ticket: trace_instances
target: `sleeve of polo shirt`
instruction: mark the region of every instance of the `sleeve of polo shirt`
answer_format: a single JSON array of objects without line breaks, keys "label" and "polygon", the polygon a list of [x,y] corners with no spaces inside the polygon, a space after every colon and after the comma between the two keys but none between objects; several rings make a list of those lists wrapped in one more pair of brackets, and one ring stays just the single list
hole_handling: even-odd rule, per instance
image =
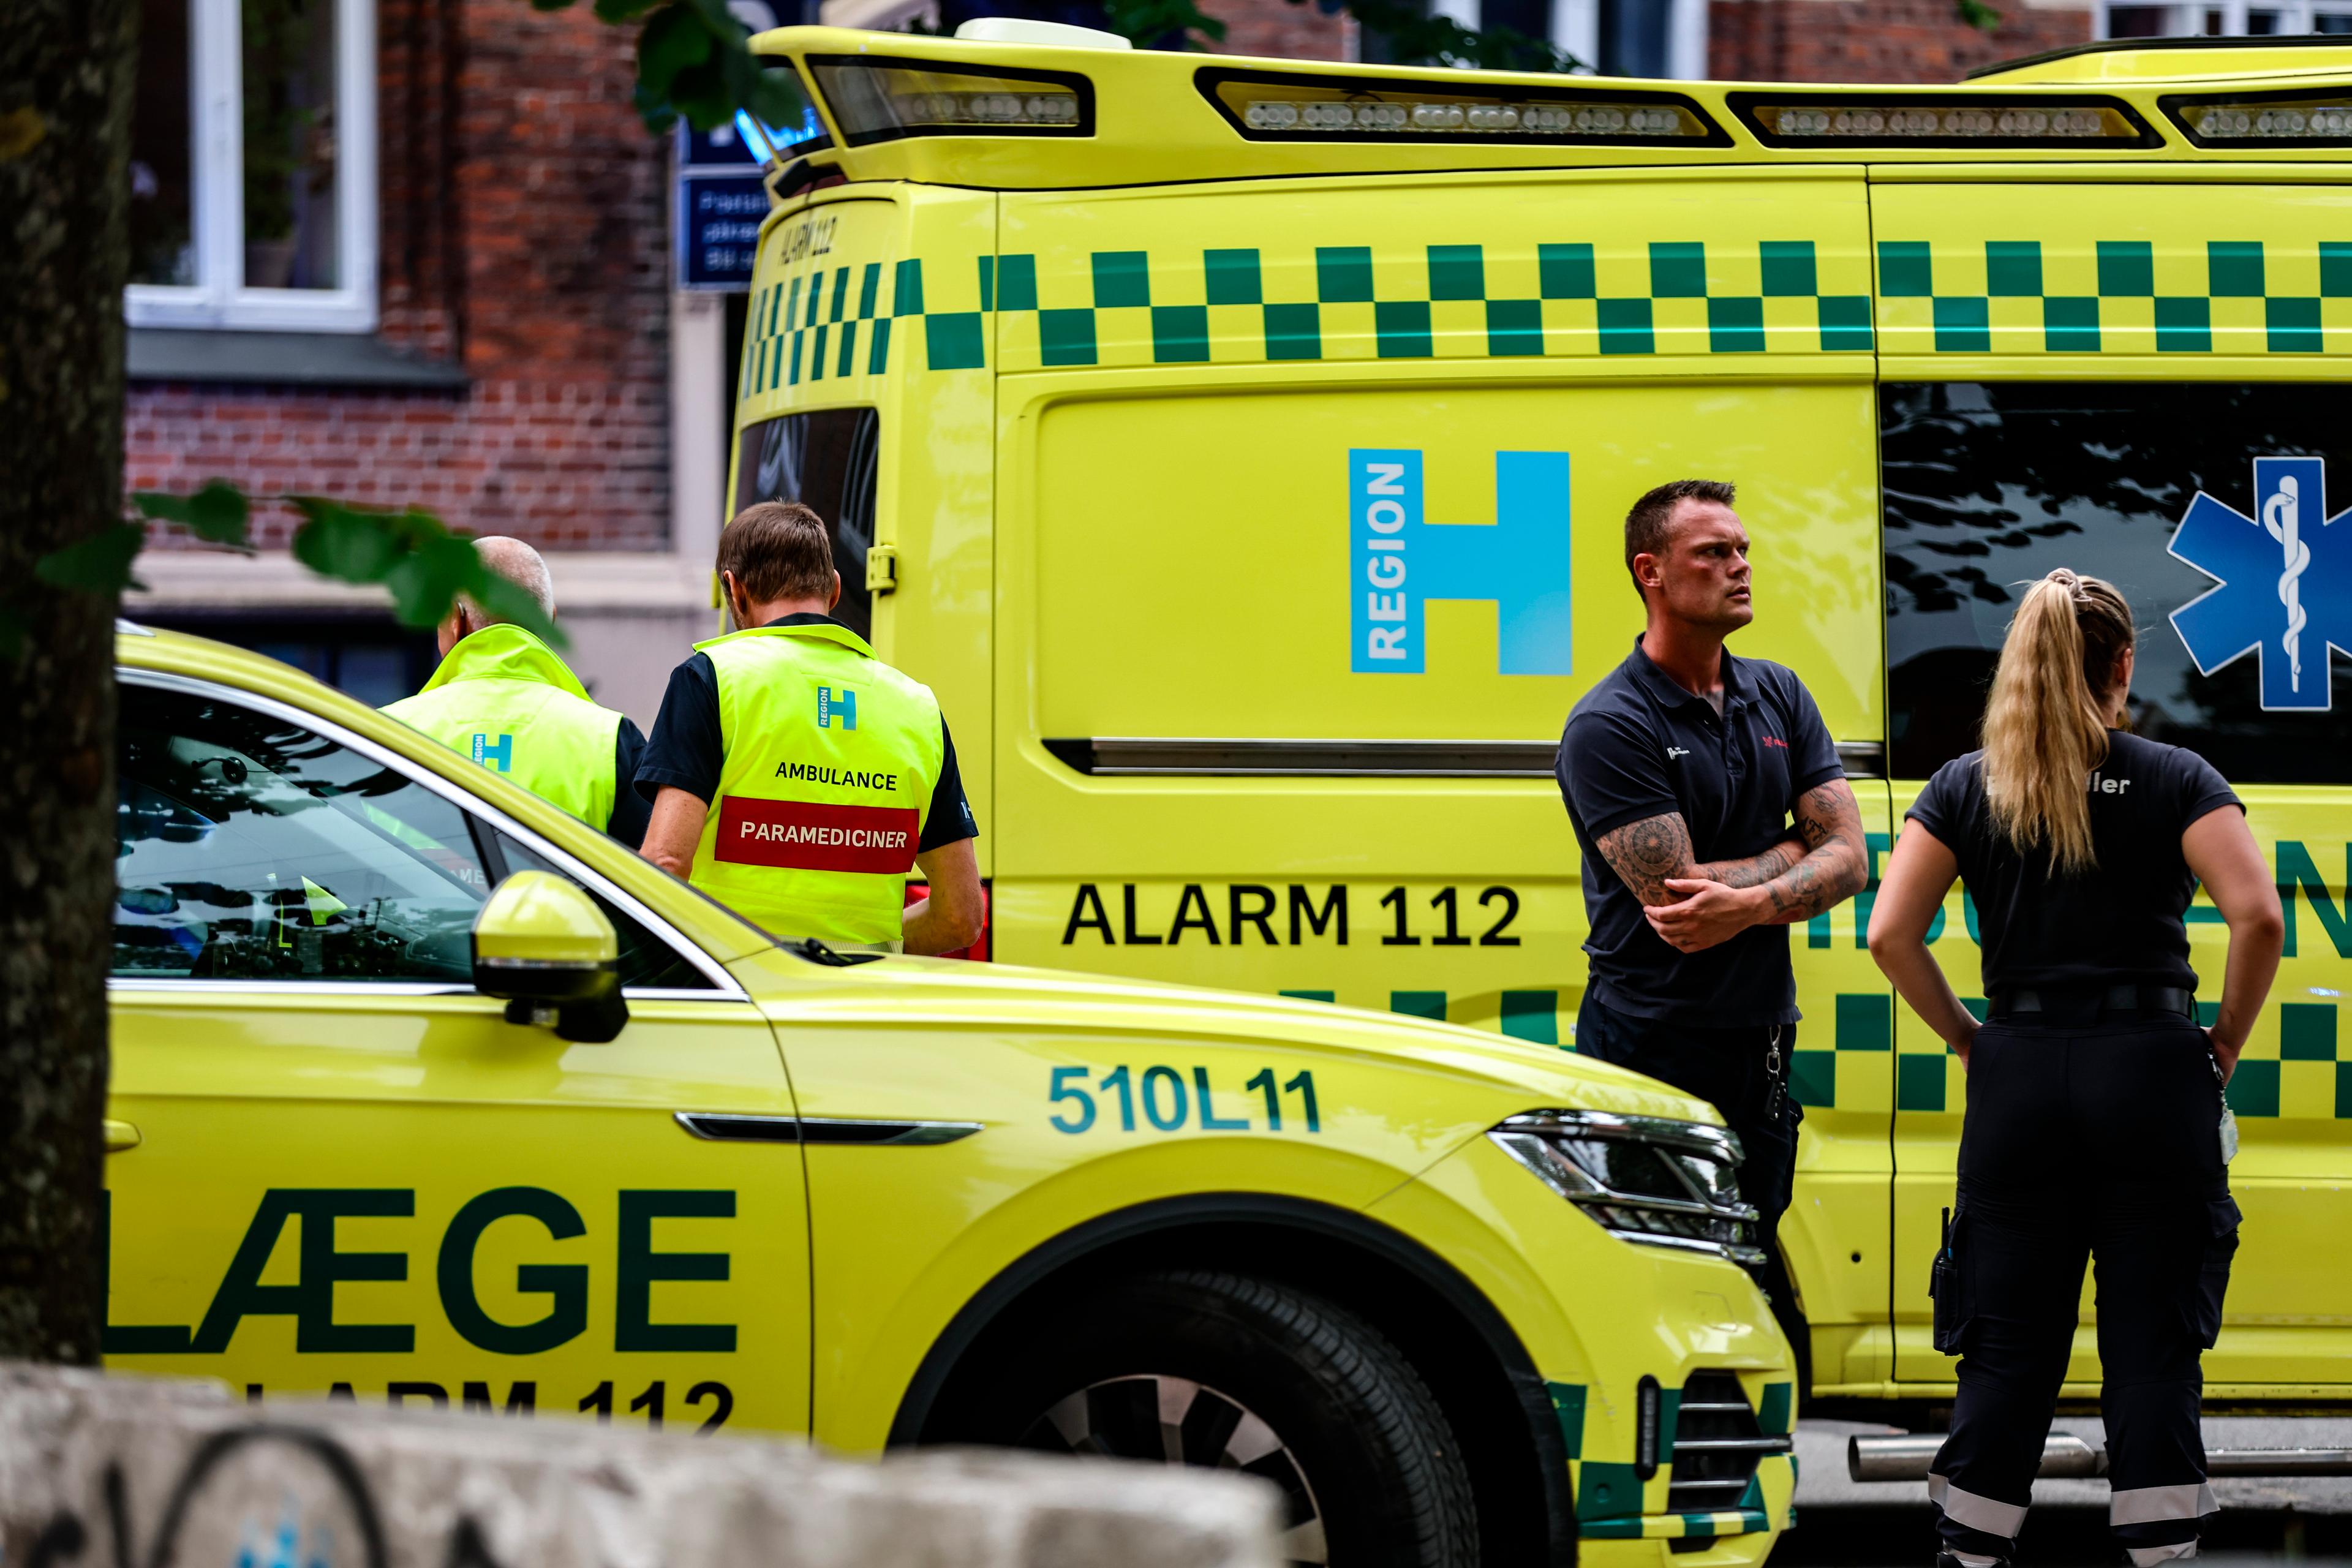
[{"label": "sleeve of polo shirt", "polygon": [[621,718],[615,742],[614,777],[616,785],[613,808],[605,830],[609,836],[634,849],[640,848],[650,820],[650,802],[636,789],[635,782],[646,744],[643,732],[625,715]]},{"label": "sleeve of polo shirt", "polygon": [[975,818],[962,786],[954,745],[943,716],[942,721],[943,761],[919,845],[919,853],[927,853],[938,847],[979,836]]},{"label": "sleeve of polo shirt", "polygon": [[1969,794],[1976,782],[1974,763],[1965,756],[1948,763],[1939,768],[1905,814],[1906,819],[1916,819],[1940,843],[1957,853],[1963,845]]},{"label": "sleeve of polo shirt", "polygon": [[1802,680],[1791,674],[1789,683],[1792,690],[1790,705],[1791,732],[1789,737],[1792,795],[1798,797],[1827,782],[1845,777],[1843,765],[1816,703]]},{"label": "sleeve of polo shirt", "polygon": [[2203,758],[2184,749],[2176,753],[2177,765],[2172,782],[2179,805],[2179,827],[2183,832],[2211,812],[2228,806],[2235,806],[2243,811],[2242,802],[2224,777]]},{"label": "sleeve of polo shirt", "polygon": [[1625,824],[1680,811],[1657,740],[1633,721],[1615,714],[1590,713],[1572,720],[1564,735],[1556,773],[1564,798],[1594,840]]},{"label": "sleeve of polo shirt", "polygon": [[654,727],[635,775],[635,791],[649,802],[656,798],[662,786],[687,790],[709,805],[718,794],[724,759],[715,669],[707,655],[698,653],[674,669]]}]

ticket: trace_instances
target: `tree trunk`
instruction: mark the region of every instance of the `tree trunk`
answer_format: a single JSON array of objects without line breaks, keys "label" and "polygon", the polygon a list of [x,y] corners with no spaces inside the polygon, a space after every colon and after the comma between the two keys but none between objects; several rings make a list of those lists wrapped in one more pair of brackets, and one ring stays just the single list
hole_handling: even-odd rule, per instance
[{"label": "tree trunk", "polygon": [[105,1309],[101,1252],[102,1111],[108,1075],[106,983],[112,898],[114,731],[110,596],[47,587],[34,578],[36,562],[118,523],[121,517],[128,121],[135,76],[137,9],[133,0],[9,0],[0,36],[0,601],[24,628],[24,649],[12,662],[0,654],[0,1354],[87,1364],[98,1361]]}]

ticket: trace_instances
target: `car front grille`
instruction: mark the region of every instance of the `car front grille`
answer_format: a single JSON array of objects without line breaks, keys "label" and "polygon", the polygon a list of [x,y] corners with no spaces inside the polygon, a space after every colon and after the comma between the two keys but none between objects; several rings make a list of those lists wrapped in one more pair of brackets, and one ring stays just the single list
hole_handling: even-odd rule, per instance
[{"label": "car front grille", "polygon": [[1684,1386],[1676,1417],[1668,1502],[1671,1512],[1726,1511],[1738,1508],[1762,1457],[1791,1449],[1789,1436],[1763,1435],[1751,1406],[1735,1374],[1721,1370],[1695,1373]]}]

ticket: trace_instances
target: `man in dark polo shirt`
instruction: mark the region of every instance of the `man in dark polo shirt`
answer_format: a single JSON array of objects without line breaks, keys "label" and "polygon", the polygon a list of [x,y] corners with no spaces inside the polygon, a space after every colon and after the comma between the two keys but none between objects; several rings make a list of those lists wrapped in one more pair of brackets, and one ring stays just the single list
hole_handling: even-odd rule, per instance
[{"label": "man in dark polo shirt", "polygon": [[1588,691],[1567,721],[1556,771],[1581,854],[1591,976],[1576,1024],[1578,1052],[1633,1068],[1711,1101],[1742,1142],[1741,1194],[1761,1212],[1762,1282],[1792,1341],[1801,1338],[1775,1230],[1790,1202],[1800,1110],[1786,1089],[1798,1018],[1786,925],[1824,911],[1864,887],[1867,863],[1858,808],[1813,700],[1792,671],[1773,663],[1733,658],[1724,640],[1752,619],[1748,538],[1732,508],[1732,484],[1688,479],[1656,487],[1635,502],[1625,521],[1625,563],[1647,609],[1647,628],[1623,663]]}]

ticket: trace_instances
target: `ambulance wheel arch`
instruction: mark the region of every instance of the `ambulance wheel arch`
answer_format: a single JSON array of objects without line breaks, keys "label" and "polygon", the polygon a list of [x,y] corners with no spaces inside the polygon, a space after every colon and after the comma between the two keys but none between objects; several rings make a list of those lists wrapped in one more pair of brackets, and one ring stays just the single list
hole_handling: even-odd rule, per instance
[{"label": "ambulance wheel arch", "polygon": [[[1016,1261],[971,1300],[935,1342],[904,1396],[888,1438],[891,1446],[958,1441],[1014,1442],[1045,1406],[1083,1389],[1075,1362],[1068,1390],[1024,1381],[1041,1409],[1011,1415],[1001,1406],[1013,1387],[998,1373],[1022,1347],[1054,1342],[1056,1327],[1087,1320],[1089,1307],[1141,1304],[1212,1276],[1292,1300],[1322,1315],[1342,1335],[1362,1333],[1357,1351],[1400,1359],[1434,1402],[1441,1443],[1449,1431],[1475,1500],[1479,1549],[1471,1562],[1567,1562],[1573,1556],[1569,1459],[1545,1384],[1517,1336],[1475,1285],[1416,1241],[1371,1219],[1334,1207],[1267,1194],[1220,1194],[1167,1199],[1102,1217],[1053,1238]],[[1252,1391],[1233,1387],[1216,1391],[1249,1407]]]}]

